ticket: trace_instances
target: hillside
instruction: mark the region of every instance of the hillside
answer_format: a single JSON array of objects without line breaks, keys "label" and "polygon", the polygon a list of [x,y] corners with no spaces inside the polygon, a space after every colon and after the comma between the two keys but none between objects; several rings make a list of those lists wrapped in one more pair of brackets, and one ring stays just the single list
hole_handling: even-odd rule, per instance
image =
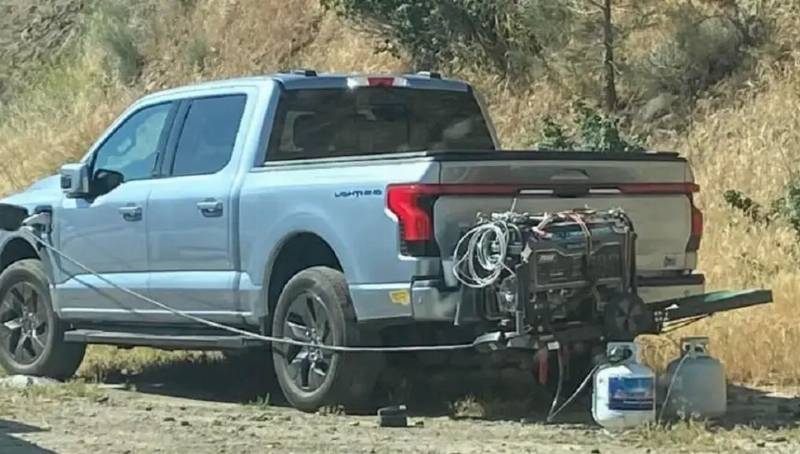
[{"label": "hillside", "polygon": [[[706,230],[701,251],[701,267],[713,288],[769,287],[775,290],[776,305],[718,316],[682,331],[711,334],[713,351],[724,360],[732,379],[752,383],[800,381],[800,310],[797,306],[800,283],[797,234],[792,226],[795,181],[800,139],[800,2],[774,0],[664,1],[650,0],[623,4],[616,13],[621,126],[631,135],[645,135],[648,148],[678,151],[692,161],[702,192],[698,200],[706,215]],[[183,0],[174,2],[62,0],[9,0],[0,5],[0,156],[3,160],[0,192],[5,193],[24,187],[37,178],[54,172],[63,161],[79,159],[91,141],[130,101],[147,92],[194,81],[266,73],[289,67],[308,67],[323,71],[405,72],[419,66],[419,59],[402,48],[393,53],[375,51],[389,41],[376,26],[328,11],[315,0]],[[568,122],[576,99],[595,104],[599,98],[598,50],[575,37],[551,35],[551,49],[512,77],[484,61],[456,59],[442,66],[446,74],[473,81],[486,98],[505,148],[527,147],[538,142],[545,117]],[[765,220],[748,210],[732,209],[723,194],[733,188],[765,206],[782,197],[790,213]],[[673,355],[674,342],[666,338],[651,341],[654,360]]]}]

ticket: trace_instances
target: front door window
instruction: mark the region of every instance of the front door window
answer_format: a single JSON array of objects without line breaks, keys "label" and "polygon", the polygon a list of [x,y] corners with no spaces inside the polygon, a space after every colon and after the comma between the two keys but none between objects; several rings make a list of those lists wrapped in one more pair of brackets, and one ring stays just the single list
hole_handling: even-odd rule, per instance
[{"label": "front door window", "polygon": [[159,150],[163,142],[170,111],[172,107],[172,103],[165,103],[144,108],[135,113],[125,120],[122,125],[117,128],[97,150],[92,170],[96,174],[98,170],[111,170],[121,173],[126,181],[151,178],[154,172]]}]

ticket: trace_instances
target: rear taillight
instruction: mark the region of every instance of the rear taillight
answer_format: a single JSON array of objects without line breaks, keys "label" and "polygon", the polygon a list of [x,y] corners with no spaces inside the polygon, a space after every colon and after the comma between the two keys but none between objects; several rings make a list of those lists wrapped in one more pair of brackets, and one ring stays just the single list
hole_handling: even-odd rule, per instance
[{"label": "rear taillight", "polygon": [[397,185],[388,187],[387,194],[387,205],[390,211],[396,215],[402,230],[402,239],[406,241],[427,241],[432,239],[433,235],[432,213],[424,208],[422,198],[436,193],[431,188],[425,185]]},{"label": "rear taillight", "polygon": [[689,240],[686,247],[686,252],[695,252],[699,249],[704,227],[704,220],[702,211],[695,206],[693,199],[690,195],[691,211],[691,232]]},{"label": "rear taillight", "polygon": [[438,252],[434,236],[433,217],[433,204],[439,193],[436,185],[412,184],[406,185],[390,185],[387,189],[387,207],[398,219],[400,233],[401,253],[414,256],[437,256]]}]

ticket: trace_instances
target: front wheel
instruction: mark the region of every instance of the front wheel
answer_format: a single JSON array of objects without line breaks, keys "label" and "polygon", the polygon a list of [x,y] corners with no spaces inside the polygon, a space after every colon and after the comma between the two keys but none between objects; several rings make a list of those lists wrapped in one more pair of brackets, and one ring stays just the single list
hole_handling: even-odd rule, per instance
[{"label": "front wheel", "polygon": [[[276,375],[286,398],[294,407],[304,411],[315,411],[326,405],[342,405],[346,408],[362,408],[372,391],[379,370],[379,358],[376,354],[358,353],[336,353],[313,346],[297,346],[275,343],[272,348]],[[273,319],[272,332],[275,337],[292,339],[317,345],[362,345],[364,335],[357,326],[345,278],[340,271],[325,267],[313,267],[300,272],[287,283],[278,300]]]},{"label": "front wheel", "polygon": [[12,264],[0,274],[0,365],[10,374],[16,374],[42,376],[63,380],[72,376],[79,366],[85,353],[85,344],[64,343],[64,326],[53,310],[47,275],[41,262],[34,259],[25,259]]}]

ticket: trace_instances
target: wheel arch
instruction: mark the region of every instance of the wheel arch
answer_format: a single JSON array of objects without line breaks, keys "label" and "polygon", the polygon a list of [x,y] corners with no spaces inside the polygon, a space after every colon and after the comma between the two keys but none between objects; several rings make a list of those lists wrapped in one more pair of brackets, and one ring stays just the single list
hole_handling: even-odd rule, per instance
[{"label": "wheel arch", "polygon": [[0,249],[0,271],[5,269],[13,263],[26,259],[41,259],[39,252],[32,242],[20,236],[8,236],[4,240]]},{"label": "wheel arch", "polygon": [[316,266],[326,266],[346,272],[341,259],[332,245],[323,236],[311,231],[299,231],[287,235],[277,244],[269,260],[264,274],[263,291],[266,304],[266,318],[264,328],[270,327],[269,320],[274,312],[274,308],[281,291],[290,278],[301,270]]}]

